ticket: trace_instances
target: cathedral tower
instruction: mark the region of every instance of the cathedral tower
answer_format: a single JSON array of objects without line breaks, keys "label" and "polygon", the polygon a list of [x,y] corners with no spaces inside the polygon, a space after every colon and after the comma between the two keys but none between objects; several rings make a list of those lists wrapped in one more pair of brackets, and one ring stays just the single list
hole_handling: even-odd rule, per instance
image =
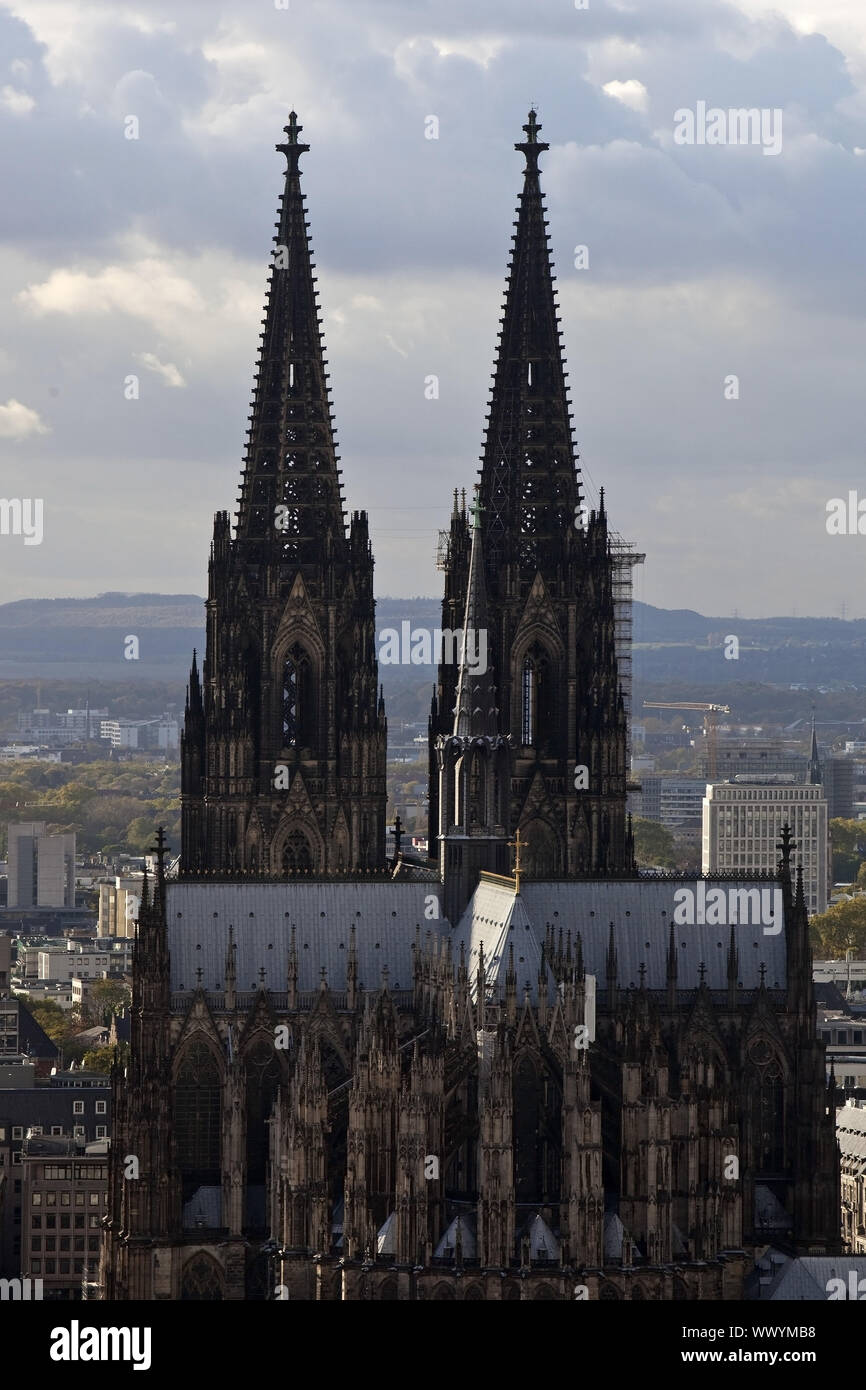
[{"label": "cathedral tower", "polygon": [[[597,510],[587,511],[581,494],[538,162],[548,145],[539,140],[540,127],[532,110],[517,148],[526,158],[481,467],[480,502],[489,625],[487,647],[499,697],[499,733],[511,736],[514,752],[506,831],[522,830],[527,875],[535,878],[628,873],[634,868],[626,819],[626,715],[617,671],[612,560],[603,497]],[[443,630],[458,627],[469,584],[470,542],[466,513],[455,506],[446,552]],[[431,768],[437,739],[450,733],[457,703],[458,668],[442,661],[430,720]],[[439,790],[431,776],[431,838],[440,824]]]},{"label": "cathedral tower", "polygon": [[292,111],[281,150],[288,162],[280,207],[234,532],[225,511],[216,514],[209,572],[206,654],[200,676],[193,658],[182,745],[182,873],[248,873],[269,878],[363,871],[384,866],[386,721],[377,682],[372,561],[366,512],[355,512],[347,535],[309,233],[300,183],[301,129]]}]

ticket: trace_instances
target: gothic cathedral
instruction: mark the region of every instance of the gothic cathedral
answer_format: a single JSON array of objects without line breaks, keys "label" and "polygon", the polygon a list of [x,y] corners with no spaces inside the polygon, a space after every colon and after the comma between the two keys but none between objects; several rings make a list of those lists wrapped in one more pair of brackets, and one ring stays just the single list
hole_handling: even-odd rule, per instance
[{"label": "gothic cathedral", "polygon": [[[816,1031],[807,917],[795,844],[785,830],[776,873],[752,880],[693,884],[636,871],[626,806],[627,712],[617,638],[613,548],[604,504],[585,506],[575,452],[539,171],[541,125],[531,111],[518,149],[525,163],[479,481],[469,508],[455,501],[447,538],[442,629],[460,638],[441,661],[430,717],[430,840],[427,866],[385,858],[386,720],[376,661],[372,557],[365,512],[345,518],[299,161],[307,148],[293,112],[280,150],[287,160],[237,514],[217,513],[209,569],[206,654],[190,673],[182,753],[182,847],[176,875],[159,832],[155,875],[142,897],[134,971],[132,1036],[128,1066],[113,1069],[114,1133],[99,1283],[102,1298],[122,1300],[568,1300],[579,1286],[587,1299],[741,1299],[757,1258],[773,1245],[791,1256],[839,1251],[840,1203],[833,1100]],[[677,894],[713,890],[744,910],[683,926]],[[781,909],[769,928],[744,908],[775,889]]]}]

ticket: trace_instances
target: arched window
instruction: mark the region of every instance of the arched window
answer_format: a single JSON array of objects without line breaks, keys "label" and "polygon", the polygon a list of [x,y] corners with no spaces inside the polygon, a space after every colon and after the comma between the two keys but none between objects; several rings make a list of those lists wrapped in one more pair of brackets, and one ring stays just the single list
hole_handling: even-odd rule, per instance
[{"label": "arched window", "polygon": [[553,684],[548,654],[539,643],[534,643],[524,657],[521,675],[521,741],[524,746],[537,746],[541,749],[554,735],[555,710]]},{"label": "arched window", "polygon": [[272,1044],[263,1038],[254,1044],[245,1059],[246,1087],[246,1136],[247,1184],[264,1184],[268,1157],[269,1121],[276,1093],[282,1078],[281,1067]]},{"label": "arched window", "polygon": [[197,1038],[186,1047],[177,1071],[174,1092],[174,1128],[177,1164],[182,1177],[184,1201],[200,1186],[220,1183],[221,1095],[221,1081],[219,1065],[213,1052],[203,1039]]},{"label": "arched window", "polygon": [[784,1110],[784,1083],[781,1067],[777,1057],[766,1041],[758,1039],[749,1049],[750,1068],[747,1078],[747,1094],[749,1098],[752,1148],[752,1165],[759,1172],[777,1171],[785,1167]]},{"label": "arched window", "polygon": [[311,746],[315,741],[314,682],[309,654],[296,642],[288,652],[283,669],[282,696],[282,731],[284,747]]},{"label": "arched window", "polygon": [[478,748],[472,749],[469,771],[469,812],[468,821],[470,825],[485,826],[487,822],[485,763],[484,753]]},{"label": "arched window", "polygon": [[283,848],[283,872],[286,876],[296,873],[310,871],[313,867],[313,860],[308,839],[301,829],[295,829],[288,835]]},{"label": "arched window", "polygon": [[517,1201],[521,1203],[546,1202],[556,1203],[559,1199],[561,1180],[561,1094],[555,1080],[546,1073],[542,1074],[529,1052],[524,1052],[514,1068],[513,1086],[514,1181]]},{"label": "arched window", "polygon": [[223,1283],[220,1269],[214,1260],[208,1255],[201,1253],[188,1262],[183,1271],[181,1283],[181,1301],[223,1301]]}]

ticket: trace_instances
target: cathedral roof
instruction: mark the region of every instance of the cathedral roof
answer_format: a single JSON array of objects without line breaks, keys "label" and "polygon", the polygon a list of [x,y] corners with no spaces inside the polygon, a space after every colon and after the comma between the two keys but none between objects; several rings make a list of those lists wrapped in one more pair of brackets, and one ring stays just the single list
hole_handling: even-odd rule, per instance
[{"label": "cathedral roof", "polygon": [[294,924],[298,967],[298,989],[308,991],[319,987],[323,966],[330,989],[346,989],[350,929],[354,925],[359,988],[378,989],[386,967],[391,989],[410,991],[413,985],[413,948],[416,924],[425,932],[442,924],[432,913],[439,911],[439,886],[430,883],[385,881],[379,882],[168,883],[167,888],[167,922],[173,991],[196,989],[198,968],[204,990],[222,989],[229,925],[234,927],[237,990],[246,991],[260,987],[260,970],[265,969],[264,985],[271,991],[285,991],[292,928]]},{"label": "cathedral roof", "polygon": [[492,875],[482,878],[456,929],[454,945],[457,950],[463,944],[472,997],[477,995],[477,976],[480,952],[483,948],[486,981],[489,987],[504,987],[510,945],[514,947],[514,963],[519,991],[528,983],[531,999],[536,999],[538,974],[541,966],[541,944],[530,920],[523,897],[515,892],[510,880],[495,881]]},{"label": "cathedral roof", "polygon": [[[415,928],[445,932],[451,927],[442,914],[440,884],[399,879],[376,882],[168,882],[167,921],[173,991],[194,990],[200,977],[205,990],[222,989],[229,925],[234,928],[238,990],[284,991],[292,925],[295,929],[299,989],[306,992],[320,986],[322,966],[330,989],[345,990],[350,928],[355,927],[359,988],[377,989],[385,967],[391,990],[412,989]],[[483,948],[487,985],[504,988],[509,946],[513,945],[518,992],[528,984],[534,1002],[547,927],[581,936],[585,971],[603,981],[612,923],[620,987],[638,986],[643,963],[647,989],[665,988],[671,922],[678,903],[674,895],[685,887],[698,895],[699,884],[678,879],[522,881],[519,895],[511,879],[484,874],[453,934],[454,949],[464,946],[471,988],[476,991],[479,950]],[[731,925],[675,925],[679,988],[693,988],[703,966],[708,989],[725,990]],[[770,935],[760,924],[733,924],[740,984],[748,990],[760,986],[762,964],[768,989],[786,987],[785,931]],[[755,888],[772,893],[772,885],[726,881],[713,885],[728,890]]]},{"label": "cathedral roof", "polygon": [[463,1259],[474,1260],[477,1256],[476,1217],[474,1212],[468,1211],[454,1218],[442,1236],[434,1252],[434,1258],[445,1259],[453,1257],[456,1251],[458,1231],[460,1235]]},{"label": "cathedral roof", "polygon": [[[641,963],[646,967],[645,983],[648,990],[665,988],[667,977],[667,954],[671,922],[678,903],[674,894],[687,887],[699,899],[699,884],[692,880],[598,880],[568,881],[522,881],[521,892],[525,910],[539,940],[544,940],[548,926],[581,935],[585,971],[603,980],[612,922],[618,963],[618,981],[621,987],[639,986]],[[706,983],[709,989],[722,990],[727,987],[727,962],[732,924],[718,925],[705,924],[675,925],[679,988],[693,988],[703,963]],[[747,990],[760,986],[762,962],[766,967],[765,981],[768,988],[785,988],[787,976],[785,930],[771,936],[762,925],[735,924],[733,928],[738,957],[738,979]],[[727,880],[717,884],[706,882],[705,891],[721,886],[727,898],[728,890],[756,888],[772,893],[773,884]]]}]

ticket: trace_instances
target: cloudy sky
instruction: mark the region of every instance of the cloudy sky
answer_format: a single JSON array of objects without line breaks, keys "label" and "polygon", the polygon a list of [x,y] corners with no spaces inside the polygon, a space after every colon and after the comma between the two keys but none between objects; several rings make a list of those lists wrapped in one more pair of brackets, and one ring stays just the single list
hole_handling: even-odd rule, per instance
[{"label": "cloudy sky", "polygon": [[[370,510],[379,595],[438,594],[434,543],[455,486],[472,486],[476,471],[522,159],[512,147],[534,102],[551,148],[542,162],[579,447],[589,500],[604,485],[614,526],[648,554],[636,591],[647,602],[714,613],[866,615],[866,536],[826,534],[826,502],[855,489],[865,501],[866,233],[866,9],[860,0],[590,0],[586,9],[556,0],[287,0],[132,0],[0,0],[0,490],[5,498],[44,498],[43,544],[0,535],[0,600],[127,590],[204,593],[212,511],[234,504],[283,158],[272,149],[293,105],[312,149],[303,162],[348,505]],[[781,109],[783,147],[676,144],[675,111],[698,106]],[[140,376],[140,399],[125,400],[124,378]],[[425,400],[424,377],[439,376],[440,399]],[[575,269],[575,246],[588,247],[589,267]],[[725,378],[738,377],[739,399],[725,399]],[[424,138],[428,116],[438,117],[439,139]],[[130,115],[138,119],[139,139],[124,138]]]}]

